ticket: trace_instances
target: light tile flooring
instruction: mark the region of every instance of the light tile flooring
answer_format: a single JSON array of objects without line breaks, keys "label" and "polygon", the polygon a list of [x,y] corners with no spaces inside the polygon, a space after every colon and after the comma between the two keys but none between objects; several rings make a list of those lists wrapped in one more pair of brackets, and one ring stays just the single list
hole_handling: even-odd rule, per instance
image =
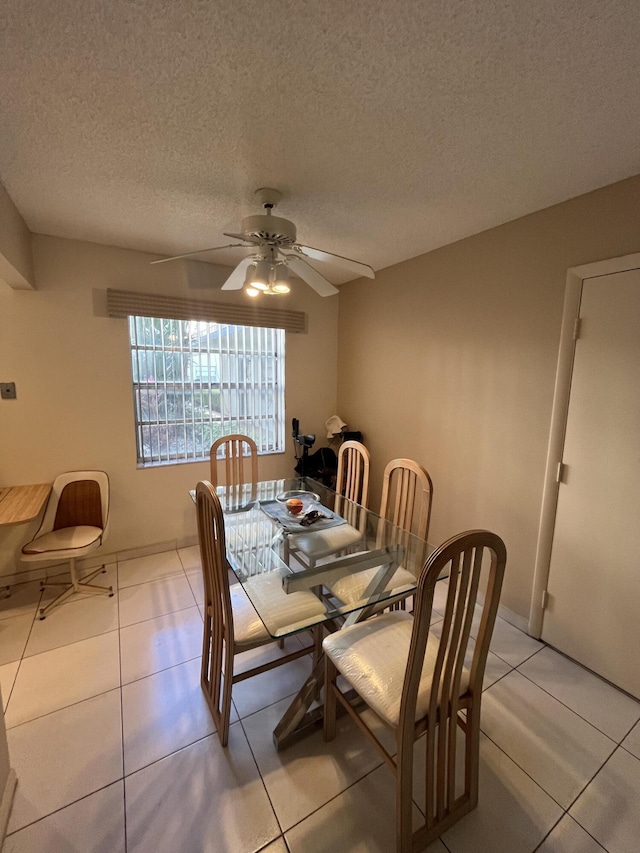
[{"label": "light tile flooring", "polygon": [[[270,732],[310,667],[307,657],[236,685],[229,748],[221,748],[199,686],[202,587],[196,547],[128,560],[109,568],[109,580],[119,590],[114,598],[82,597],[57,609],[42,623],[35,618],[40,595],[38,583],[15,587],[11,597],[0,601],[0,683],[5,704],[10,756],[19,780],[3,853],[122,853],[240,853],[260,850],[269,853],[369,853],[393,851],[394,803],[392,775],[349,719],[341,719],[336,740],[326,745],[318,732],[280,754],[274,751]],[[432,853],[533,853],[638,853],[640,843],[640,704],[499,618],[488,661],[482,715],[480,806],[429,848]],[[253,664],[265,654],[264,649],[249,653]]]}]

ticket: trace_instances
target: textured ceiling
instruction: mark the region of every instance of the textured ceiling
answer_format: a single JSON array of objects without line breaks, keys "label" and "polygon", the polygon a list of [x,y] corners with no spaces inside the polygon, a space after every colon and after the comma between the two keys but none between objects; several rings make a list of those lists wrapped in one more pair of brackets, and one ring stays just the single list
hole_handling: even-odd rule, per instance
[{"label": "textured ceiling", "polygon": [[[312,3],[290,0],[89,0],[63,3],[44,0],[4,0],[0,9],[0,177],[32,231],[169,254],[227,242],[221,232],[238,229],[241,216],[257,212],[252,193],[258,186],[275,186],[285,194],[276,214],[295,220],[300,241],[367,262],[377,269],[639,172],[640,11],[636,0],[440,0],[428,2],[340,0]],[[345,279],[325,265],[321,269],[336,283]],[[214,258],[231,264],[237,254]]]}]

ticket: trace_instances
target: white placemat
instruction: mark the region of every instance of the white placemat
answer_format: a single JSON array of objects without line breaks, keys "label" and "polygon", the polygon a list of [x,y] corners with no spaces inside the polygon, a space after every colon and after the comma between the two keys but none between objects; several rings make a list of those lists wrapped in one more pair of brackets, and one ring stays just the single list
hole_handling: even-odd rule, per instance
[{"label": "white placemat", "polygon": [[331,510],[319,504],[315,505],[311,510],[316,510],[328,517],[319,519],[308,525],[300,524],[305,514],[295,517],[290,514],[284,505],[275,500],[260,502],[261,509],[271,518],[277,522],[287,532],[292,533],[311,532],[325,529],[346,523],[345,519],[335,513]]}]

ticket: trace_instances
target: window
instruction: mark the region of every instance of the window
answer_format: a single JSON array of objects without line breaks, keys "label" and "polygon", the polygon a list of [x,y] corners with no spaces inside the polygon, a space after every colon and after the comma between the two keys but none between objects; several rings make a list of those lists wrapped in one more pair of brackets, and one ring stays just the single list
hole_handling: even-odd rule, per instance
[{"label": "window", "polygon": [[151,464],[208,459],[210,444],[222,435],[238,433],[246,434],[255,440],[260,453],[283,452],[285,439],[284,418],[284,389],[285,333],[283,329],[243,326],[191,320],[178,320],[130,316],[129,321],[138,464]]}]

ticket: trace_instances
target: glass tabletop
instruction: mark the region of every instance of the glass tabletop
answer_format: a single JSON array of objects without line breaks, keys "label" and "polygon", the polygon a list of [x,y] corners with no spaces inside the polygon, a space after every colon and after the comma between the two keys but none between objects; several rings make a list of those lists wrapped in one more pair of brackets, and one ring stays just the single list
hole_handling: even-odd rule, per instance
[{"label": "glass tabletop", "polygon": [[[222,485],[216,489],[224,511],[227,557],[229,564],[271,636],[282,637],[307,629],[313,625],[340,617],[361,618],[363,608],[372,608],[411,593],[430,550],[428,543],[398,527],[374,512],[352,502],[310,477],[267,481],[228,488]],[[295,556],[301,549],[332,541],[332,535],[337,542],[348,540],[350,544],[324,556],[311,568],[305,567]],[[289,596],[302,590],[311,591],[317,598],[318,606],[296,612],[295,598],[283,599],[282,592]],[[286,492],[302,491],[303,510],[297,517],[286,509]]]}]

